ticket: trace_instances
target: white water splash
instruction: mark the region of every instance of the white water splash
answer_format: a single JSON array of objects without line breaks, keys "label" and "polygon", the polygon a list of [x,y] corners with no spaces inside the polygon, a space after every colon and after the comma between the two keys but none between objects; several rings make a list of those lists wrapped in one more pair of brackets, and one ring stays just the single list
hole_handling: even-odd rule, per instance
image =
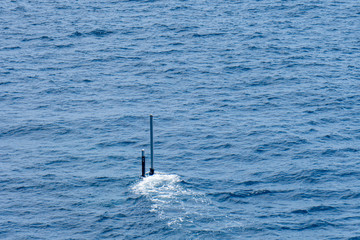
[{"label": "white water splash", "polygon": [[167,219],[169,227],[170,226],[182,224],[184,221],[191,222],[193,221],[189,217],[190,214],[194,214],[194,208],[199,208],[199,201],[204,204],[206,201],[204,197],[190,190],[183,188],[180,184],[181,180],[178,175],[161,173],[158,173],[154,175],[144,178],[134,186],[132,188],[135,193],[146,196],[152,203],[150,211],[158,213],[159,217],[162,219]]},{"label": "white water splash", "polygon": [[149,197],[154,196],[162,198],[171,198],[177,195],[186,193],[178,183],[180,182],[180,177],[176,175],[170,174],[157,173],[157,174],[144,178],[140,182],[133,186],[133,190],[138,194],[149,196]]}]

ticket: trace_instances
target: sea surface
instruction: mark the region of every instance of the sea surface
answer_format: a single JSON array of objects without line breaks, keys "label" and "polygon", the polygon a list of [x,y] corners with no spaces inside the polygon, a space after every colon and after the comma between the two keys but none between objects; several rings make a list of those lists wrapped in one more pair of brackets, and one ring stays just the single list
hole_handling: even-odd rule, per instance
[{"label": "sea surface", "polygon": [[[0,5],[0,239],[350,239],[360,239],[360,1],[354,0],[81,0],[1,0]],[[154,161],[155,175],[141,179],[141,148],[145,150],[149,170],[149,114],[154,114]]]}]

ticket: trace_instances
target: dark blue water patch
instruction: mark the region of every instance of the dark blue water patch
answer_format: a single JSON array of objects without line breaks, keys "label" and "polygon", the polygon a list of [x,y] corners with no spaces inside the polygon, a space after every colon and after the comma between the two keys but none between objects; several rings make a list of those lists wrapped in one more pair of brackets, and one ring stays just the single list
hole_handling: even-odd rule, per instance
[{"label": "dark blue water patch", "polygon": [[111,142],[107,142],[99,143],[98,142],[97,147],[104,148],[120,146],[127,146],[137,144],[137,142],[135,141],[113,141]]},{"label": "dark blue water patch", "polygon": [[61,49],[66,48],[70,48],[76,46],[73,44],[57,44],[59,45],[55,45],[55,48]]},{"label": "dark blue water patch", "polygon": [[332,212],[337,211],[337,208],[331,206],[327,206],[321,205],[320,206],[310,207],[312,208],[308,209],[308,212],[317,212],[330,211]]},{"label": "dark blue water patch", "polygon": [[338,209],[336,207],[321,205],[319,206],[317,206],[311,207],[307,209],[300,209],[294,210],[290,213],[297,214],[317,214],[319,212],[328,212],[332,214],[338,212]]},{"label": "dark blue water patch", "polygon": [[109,35],[115,33],[112,31],[101,29],[96,29],[92,31],[87,34],[92,35],[93,35],[97,37],[101,37]]},{"label": "dark blue water patch", "polygon": [[72,33],[72,34],[68,36],[72,38],[83,37],[88,37],[92,36],[99,37],[104,37],[110,35],[114,33],[114,31],[107,30],[103,29],[95,29],[89,32],[82,32],[76,31]]},{"label": "dark blue water patch", "polygon": [[111,56],[107,57],[104,57],[92,59],[91,62],[99,62],[103,63],[108,62],[119,60],[123,60],[127,58],[126,57],[120,56]]},{"label": "dark blue water patch", "polygon": [[[51,166],[56,165],[62,165],[66,164],[70,162],[70,160],[66,159],[55,159],[57,160],[50,161],[45,163],[45,165]],[[73,158],[72,160],[74,160]]]},{"label": "dark blue water patch", "polygon": [[336,224],[334,224],[328,221],[322,220],[314,220],[312,221],[311,221],[304,223],[304,225],[291,228],[290,229],[301,231],[306,230],[310,230],[321,229],[325,229],[331,227],[336,227]]},{"label": "dark blue water patch", "polygon": [[[10,81],[2,81],[1,80],[0,85],[8,85],[14,83]],[[10,74],[10,72],[2,72],[5,74]]]},{"label": "dark blue water patch", "polygon": [[356,178],[360,177],[360,171],[358,170],[354,170],[357,168],[349,170],[344,170],[338,171],[335,175],[343,179],[346,178]]},{"label": "dark blue water patch", "polygon": [[234,72],[241,73],[246,72],[252,70],[251,68],[241,65],[236,65],[238,66],[228,66],[224,68],[224,72],[227,73],[236,73]]},{"label": "dark blue water patch", "polygon": [[360,240],[360,235],[356,236],[348,238],[348,240]]},{"label": "dark blue water patch", "polygon": [[49,41],[54,41],[54,39],[48,36],[40,36],[42,37],[30,38],[26,38],[22,39],[23,42],[27,42],[36,40]]},{"label": "dark blue water patch", "polygon": [[57,176],[54,174],[46,174],[41,177],[44,179],[54,180]]},{"label": "dark blue water patch", "polygon": [[192,37],[197,38],[207,38],[211,37],[224,36],[227,34],[225,33],[194,33],[192,36]]},{"label": "dark blue water patch", "polygon": [[[234,147],[231,144],[227,143],[220,143],[222,144],[213,145],[209,145],[202,147],[203,150],[216,149],[228,149]],[[218,159],[220,158],[213,157],[209,157],[211,158],[207,158],[203,161],[209,161]]]},{"label": "dark blue water patch", "polygon": [[250,186],[257,185],[263,182],[259,181],[256,181],[248,180],[250,181],[246,181],[239,183],[245,185],[246,186]]},{"label": "dark blue water patch", "polygon": [[57,5],[55,8],[59,10],[63,10],[72,9],[72,6],[70,5]]},{"label": "dark blue water patch", "polygon": [[321,137],[320,140],[327,141],[337,141],[335,142],[348,141],[352,139],[349,137],[344,136],[337,134],[328,134],[326,135]]},{"label": "dark blue water patch", "polygon": [[302,209],[298,209],[293,211],[290,213],[299,214],[308,214],[309,213],[308,210]]},{"label": "dark blue water patch", "polygon": [[83,36],[83,34],[77,31],[73,32],[70,36],[69,34],[69,37],[79,37]]},{"label": "dark blue water patch", "polygon": [[4,51],[13,50],[21,49],[21,47],[19,46],[13,46],[11,47],[4,47],[0,49],[0,51]]},{"label": "dark blue water patch", "polygon": [[107,177],[94,177],[96,178],[85,179],[87,180],[82,180],[80,181],[81,185],[83,185],[91,187],[96,187],[94,188],[101,186],[107,186],[111,185],[116,184],[119,182],[120,182],[121,178]]},{"label": "dark blue water patch", "polygon": [[351,191],[350,193],[345,194],[340,198],[343,199],[356,199],[360,198],[360,192],[355,192]]},{"label": "dark blue water patch", "polygon": [[127,215],[122,213],[117,213],[111,216],[111,215],[106,213],[98,217],[97,223],[98,222],[103,222],[109,220],[115,220],[122,219],[127,217]]},{"label": "dark blue water patch", "polygon": [[332,157],[338,155],[338,151],[335,149],[327,149],[321,152],[321,154],[322,156],[327,157]]}]

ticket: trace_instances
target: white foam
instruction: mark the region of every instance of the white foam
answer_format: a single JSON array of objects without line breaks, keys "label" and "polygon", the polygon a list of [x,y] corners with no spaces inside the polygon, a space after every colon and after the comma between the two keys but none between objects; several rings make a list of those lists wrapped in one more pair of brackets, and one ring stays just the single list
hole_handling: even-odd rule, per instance
[{"label": "white foam", "polygon": [[180,183],[182,181],[178,175],[161,173],[156,173],[156,174],[142,179],[136,184],[132,188],[135,193],[145,196],[152,202],[150,212],[156,212],[161,219],[168,219],[168,225],[178,225],[182,223],[190,210],[192,212],[187,205],[189,200],[190,202],[192,200],[197,203],[196,199],[199,198],[199,194],[197,194],[190,190],[183,188]]},{"label": "white foam", "polygon": [[177,175],[171,174],[157,173],[153,175],[144,178],[133,187],[134,192],[138,194],[144,195],[148,197],[152,200],[156,202],[161,202],[165,203],[167,199],[171,199],[179,195],[190,194],[190,192],[185,190],[179,185],[180,177]]}]

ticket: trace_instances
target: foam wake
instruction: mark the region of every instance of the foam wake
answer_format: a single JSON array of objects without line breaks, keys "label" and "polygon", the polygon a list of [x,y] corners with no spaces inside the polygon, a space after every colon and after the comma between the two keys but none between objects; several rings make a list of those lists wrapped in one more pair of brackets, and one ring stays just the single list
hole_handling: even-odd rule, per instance
[{"label": "foam wake", "polygon": [[137,194],[145,196],[151,201],[151,211],[157,213],[161,219],[167,220],[169,226],[176,224],[180,224],[184,222],[191,222],[194,211],[200,206],[199,202],[203,203],[206,202],[205,198],[199,194],[196,193],[181,186],[181,180],[178,175],[161,173],[156,173],[155,175],[144,178],[132,187],[132,190]]}]

